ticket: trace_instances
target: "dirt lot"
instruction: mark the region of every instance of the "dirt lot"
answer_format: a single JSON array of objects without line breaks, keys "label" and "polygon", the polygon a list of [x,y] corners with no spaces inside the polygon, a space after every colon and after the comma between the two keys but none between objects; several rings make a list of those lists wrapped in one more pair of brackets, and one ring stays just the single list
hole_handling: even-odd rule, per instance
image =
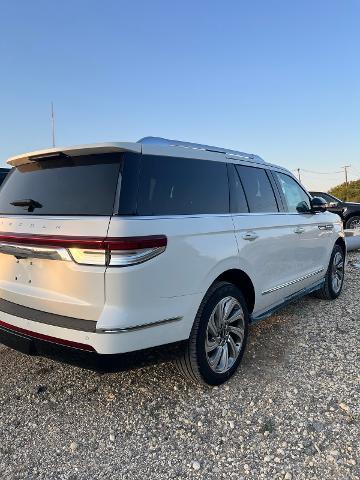
[{"label": "dirt lot", "polygon": [[0,346],[0,479],[35,479],[169,479],[173,478],[236,479],[314,479],[335,480],[360,478],[360,373],[359,350],[360,328],[360,271],[351,264],[360,261],[360,252],[350,254],[344,293],[338,300],[330,303],[312,298],[306,298],[251,329],[250,344],[239,372],[226,386],[209,389],[186,384],[170,362],[129,372],[103,375],[56,363],[46,359],[28,357]]}]

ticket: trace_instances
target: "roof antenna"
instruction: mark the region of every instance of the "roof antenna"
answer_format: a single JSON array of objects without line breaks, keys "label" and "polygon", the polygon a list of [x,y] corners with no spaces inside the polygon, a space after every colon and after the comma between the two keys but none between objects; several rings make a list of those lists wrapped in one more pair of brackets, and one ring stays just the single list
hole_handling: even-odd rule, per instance
[{"label": "roof antenna", "polygon": [[53,101],[51,101],[51,115],[52,133],[52,146],[55,147],[55,119],[54,108]]}]

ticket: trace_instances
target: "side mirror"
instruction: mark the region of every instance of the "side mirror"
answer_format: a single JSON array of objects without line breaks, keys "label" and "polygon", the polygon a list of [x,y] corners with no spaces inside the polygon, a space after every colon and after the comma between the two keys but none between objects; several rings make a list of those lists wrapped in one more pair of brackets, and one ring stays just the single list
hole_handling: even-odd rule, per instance
[{"label": "side mirror", "polygon": [[312,211],[309,207],[306,201],[302,201],[297,205],[296,209],[298,213],[312,213]]},{"label": "side mirror", "polygon": [[317,197],[313,197],[311,200],[311,209],[312,213],[321,212],[325,212],[327,209],[327,203],[321,198]]}]

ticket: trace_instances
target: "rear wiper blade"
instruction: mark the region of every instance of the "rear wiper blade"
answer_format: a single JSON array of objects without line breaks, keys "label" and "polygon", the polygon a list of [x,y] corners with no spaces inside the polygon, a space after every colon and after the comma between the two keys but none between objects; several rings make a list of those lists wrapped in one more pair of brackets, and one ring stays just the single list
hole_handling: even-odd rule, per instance
[{"label": "rear wiper blade", "polygon": [[38,202],[32,199],[24,199],[22,200],[17,200],[13,202],[9,203],[12,205],[18,207],[27,207],[27,208],[29,212],[33,212],[35,208],[42,208],[42,205]]}]

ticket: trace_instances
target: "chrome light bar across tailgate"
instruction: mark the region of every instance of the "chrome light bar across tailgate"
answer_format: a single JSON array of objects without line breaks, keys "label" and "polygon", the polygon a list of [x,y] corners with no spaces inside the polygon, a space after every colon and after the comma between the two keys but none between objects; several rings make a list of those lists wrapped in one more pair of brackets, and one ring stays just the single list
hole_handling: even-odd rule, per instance
[{"label": "chrome light bar across tailgate", "polygon": [[71,261],[72,260],[66,248],[47,247],[29,246],[12,244],[4,243],[0,243],[0,253],[12,255],[19,259],[22,258],[36,258],[43,259],[60,260],[64,260]]}]

